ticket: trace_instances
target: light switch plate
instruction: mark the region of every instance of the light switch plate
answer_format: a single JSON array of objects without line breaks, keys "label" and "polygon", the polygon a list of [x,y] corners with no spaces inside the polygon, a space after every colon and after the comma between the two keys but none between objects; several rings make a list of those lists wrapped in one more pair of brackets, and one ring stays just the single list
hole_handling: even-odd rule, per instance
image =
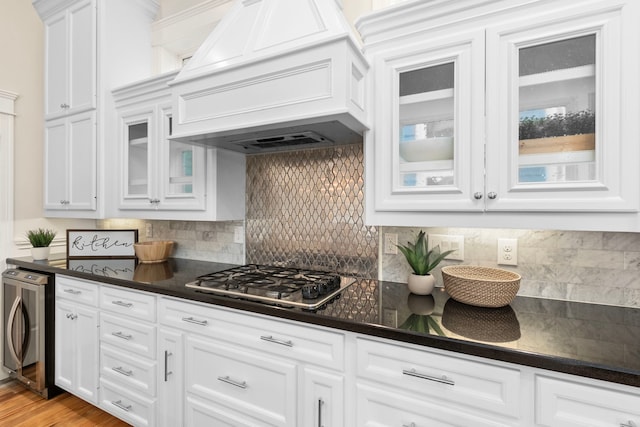
[{"label": "light switch plate", "polygon": [[464,235],[450,235],[430,234],[428,237],[428,250],[432,250],[434,247],[439,246],[441,252],[452,250],[456,251],[448,255],[445,259],[452,260],[464,261]]}]

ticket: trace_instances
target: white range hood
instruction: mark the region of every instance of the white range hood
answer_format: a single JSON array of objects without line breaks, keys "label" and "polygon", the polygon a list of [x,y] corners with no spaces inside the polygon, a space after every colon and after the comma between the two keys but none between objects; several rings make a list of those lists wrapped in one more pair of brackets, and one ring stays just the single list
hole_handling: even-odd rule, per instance
[{"label": "white range hood", "polygon": [[337,144],[348,144],[362,141],[362,134],[367,128],[365,117],[365,81],[368,65],[341,9],[340,0],[236,0],[233,6],[171,84],[174,113],[172,140],[216,146],[247,153],[296,149]]}]

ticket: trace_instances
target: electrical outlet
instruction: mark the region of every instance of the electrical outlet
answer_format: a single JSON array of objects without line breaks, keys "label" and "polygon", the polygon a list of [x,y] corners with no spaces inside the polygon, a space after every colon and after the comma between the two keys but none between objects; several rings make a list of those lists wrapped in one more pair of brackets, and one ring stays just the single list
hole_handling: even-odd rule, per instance
[{"label": "electrical outlet", "polygon": [[384,233],[384,254],[396,254],[398,253],[397,244],[398,235],[395,233]]},{"label": "electrical outlet", "polygon": [[428,250],[432,250],[434,247],[439,246],[440,251],[443,252],[450,250],[456,251],[448,255],[445,259],[452,260],[464,261],[464,235],[448,235],[430,234],[428,237]]},{"label": "electrical outlet", "polygon": [[499,238],[497,246],[497,263],[503,265],[509,265],[516,266],[518,262],[517,239],[509,238]]},{"label": "electrical outlet", "polygon": [[234,243],[238,243],[240,244],[244,243],[244,231],[243,227],[237,225],[234,229]]},{"label": "electrical outlet", "polygon": [[146,223],[145,228],[145,237],[148,238],[152,238],[153,236],[153,228],[151,223]]}]

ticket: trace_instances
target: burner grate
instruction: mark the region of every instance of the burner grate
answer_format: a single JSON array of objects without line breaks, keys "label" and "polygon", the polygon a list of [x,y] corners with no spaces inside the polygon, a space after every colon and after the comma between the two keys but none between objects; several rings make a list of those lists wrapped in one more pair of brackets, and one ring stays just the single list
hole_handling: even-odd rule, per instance
[{"label": "burner grate", "polygon": [[284,267],[250,264],[201,276],[194,282],[185,285],[188,287],[211,293],[287,306],[291,306],[315,309],[338,297],[343,290],[354,282],[355,278],[343,277],[330,272]]}]

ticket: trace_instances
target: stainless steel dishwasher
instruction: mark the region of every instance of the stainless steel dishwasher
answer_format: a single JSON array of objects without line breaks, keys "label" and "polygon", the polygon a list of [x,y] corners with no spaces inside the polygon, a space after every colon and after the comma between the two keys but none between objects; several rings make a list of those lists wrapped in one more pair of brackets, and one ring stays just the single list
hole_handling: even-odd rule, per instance
[{"label": "stainless steel dishwasher", "polygon": [[35,392],[46,398],[52,397],[49,392],[49,386],[53,384],[53,363],[53,351],[47,351],[48,347],[52,347],[53,339],[53,322],[48,320],[53,318],[53,311],[47,309],[47,300],[53,301],[53,276],[19,269],[8,269],[2,273],[3,303],[3,328],[4,334],[3,359],[3,366],[10,376],[20,381]]}]

